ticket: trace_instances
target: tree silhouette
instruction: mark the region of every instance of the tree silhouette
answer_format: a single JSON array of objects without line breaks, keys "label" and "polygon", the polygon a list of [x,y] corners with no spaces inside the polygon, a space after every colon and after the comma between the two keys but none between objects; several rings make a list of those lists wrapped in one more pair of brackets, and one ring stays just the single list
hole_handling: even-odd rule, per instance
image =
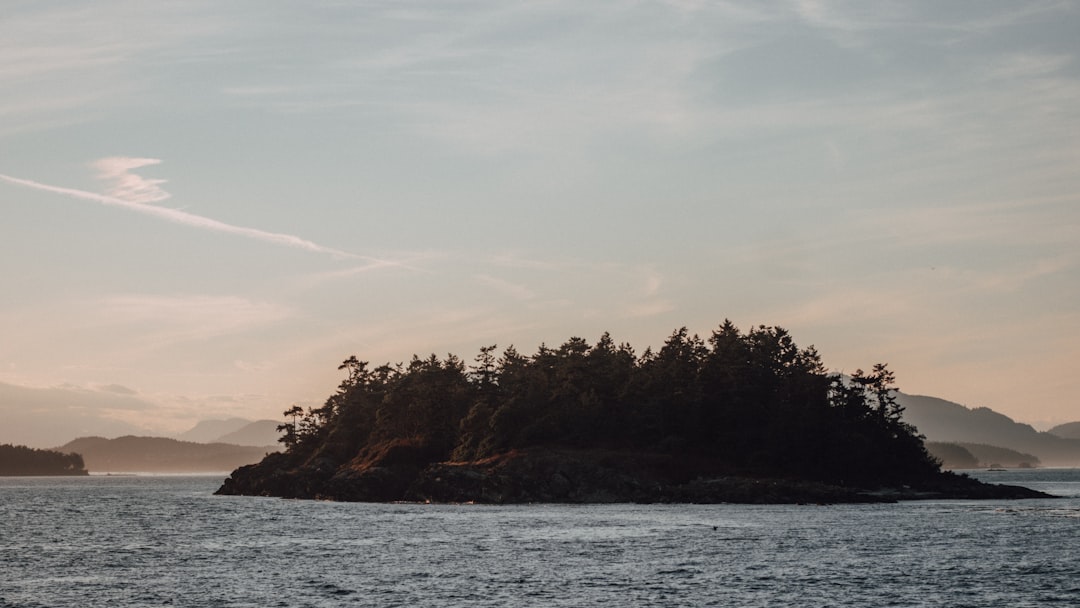
[{"label": "tree silhouette", "polygon": [[284,413],[291,421],[282,425],[286,466],[332,468],[388,445],[414,445],[431,461],[474,461],[533,446],[560,446],[668,454],[713,463],[719,468],[759,475],[790,476],[844,484],[902,483],[940,470],[913,427],[904,423],[895,396],[895,375],[883,364],[874,365],[869,373],[858,371],[848,379],[827,373],[815,348],[800,348],[785,329],[760,325],[744,333],[727,319],[704,340],[683,327],[673,332],[656,352],[648,348],[639,357],[628,344],[617,345],[606,332],[594,345],[574,336],[555,349],[542,344],[532,356],[521,355],[512,345],[497,357],[495,345],[483,347],[470,367],[453,355],[415,357],[406,365],[383,365],[373,369],[353,355],[339,367],[347,376],[321,408],[304,410],[297,404]]}]

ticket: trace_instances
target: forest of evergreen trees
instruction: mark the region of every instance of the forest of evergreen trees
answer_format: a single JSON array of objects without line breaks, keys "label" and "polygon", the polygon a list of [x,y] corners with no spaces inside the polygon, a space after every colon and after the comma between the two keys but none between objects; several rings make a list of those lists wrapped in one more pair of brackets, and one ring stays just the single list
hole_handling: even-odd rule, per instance
[{"label": "forest of evergreen trees", "polygon": [[815,348],[799,348],[785,329],[761,326],[744,333],[727,320],[705,340],[680,328],[658,349],[637,354],[629,344],[616,344],[606,333],[594,345],[574,337],[554,349],[543,345],[533,355],[523,355],[510,346],[499,354],[494,346],[482,348],[471,365],[454,356],[414,358],[407,364],[373,366],[352,356],[340,366],[348,376],[320,408],[290,408],[282,429],[285,455],[274,455],[276,466],[301,467],[313,462],[345,464],[360,451],[384,443],[405,440],[424,447],[430,462],[473,461],[537,445],[659,453],[713,462],[738,474],[805,479],[840,485],[871,487],[906,483],[940,473],[939,463],[929,455],[915,429],[901,420],[902,411],[894,399],[893,374],[884,364],[845,377],[827,373]]},{"label": "forest of evergreen trees", "polygon": [[87,475],[82,456],[75,453],[65,453],[49,450],[34,449],[28,447],[3,444],[0,447],[0,476],[41,476],[64,475]]}]

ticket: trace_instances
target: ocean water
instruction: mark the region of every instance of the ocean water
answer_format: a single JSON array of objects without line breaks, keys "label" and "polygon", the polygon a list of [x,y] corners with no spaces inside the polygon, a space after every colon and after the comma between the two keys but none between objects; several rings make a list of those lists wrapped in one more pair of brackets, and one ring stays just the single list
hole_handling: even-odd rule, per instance
[{"label": "ocean water", "polygon": [[1080,470],[1036,470],[973,474],[987,480],[1035,487],[1068,497],[1056,500],[910,502],[888,505],[780,506],[708,505],[532,505],[508,506],[339,503],[213,496],[221,477],[0,478],[0,607],[179,606],[203,607],[474,606],[1080,606]]}]

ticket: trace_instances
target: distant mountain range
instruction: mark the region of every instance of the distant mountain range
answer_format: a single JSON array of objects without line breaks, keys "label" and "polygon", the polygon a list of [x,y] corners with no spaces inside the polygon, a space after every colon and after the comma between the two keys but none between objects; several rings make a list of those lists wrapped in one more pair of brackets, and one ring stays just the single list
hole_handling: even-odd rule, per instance
[{"label": "distant mountain range", "polygon": [[1065,438],[1074,439],[1080,439],[1080,422],[1072,422],[1053,427],[1046,432]]},{"label": "distant mountain range", "polygon": [[251,423],[249,419],[234,417],[226,419],[201,420],[191,429],[175,436],[177,440],[204,443],[215,442],[221,436],[235,431]]},{"label": "distant mountain range", "polygon": [[55,449],[60,452],[81,454],[87,470],[93,473],[132,473],[136,472],[157,473],[210,473],[227,472],[241,466],[258,462],[268,453],[277,450],[276,446],[253,447],[216,443],[205,444],[158,437],[123,436],[113,439],[98,437],[82,437]]},{"label": "distant mountain range", "polygon": [[[42,449],[52,448],[78,437],[98,436],[111,438],[128,435],[137,436],[152,436],[156,433],[116,419],[116,412],[139,412],[143,418],[149,417],[159,406],[139,398],[137,392],[122,386],[113,385],[92,389],[67,386],[48,388],[25,387],[0,382],[0,442]],[[253,446],[277,446],[279,434],[276,430],[279,422],[268,420],[254,421],[238,417],[222,420],[205,420],[175,438],[182,440],[205,443],[222,442]]]},{"label": "distant mountain range", "polygon": [[223,420],[205,420],[176,438],[127,435],[111,439],[98,436],[81,437],[54,449],[64,453],[74,452],[82,455],[86,467],[91,473],[118,472],[173,473],[226,472],[247,464],[258,462],[269,452],[279,451],[277,422],[272,420],[251,421],[240,417]]},{"label": "distant mountain range", "polygon": [[278,445],[278,439],[282,433],[276,429],[282,422],[274,420],[264,419],[249,423],[238,429],[220,436],[214,440],[215,442],[233,444],[245,446],[255,446]]},{"label": "distant mountain range", "polygon": [[281,423],[278,421],[266,419],[255,421],[239,418],[231,418],[222,420],[202,420],[193,428],[176,436],[178,440],[205,443],[225,443],[246,446],[257,446],[276,445],[280,434],[277,428]]},{"label": "distant mountain range", "polygon": [[984,407],[970,408],[940,398],[899,393],[897,401],[905,407],[904,419],[918,428],[928,441],[935,442],[1004,448],[1027,455],[1034,455],[1042,466],[1080,466],[1080,440],[1077,435],[1069,436],[1070,432],[1080,432],[1080,422],[1057,426],[1049,432],[1039,432],[1029,425],[1016,422],[1009,417]]}]

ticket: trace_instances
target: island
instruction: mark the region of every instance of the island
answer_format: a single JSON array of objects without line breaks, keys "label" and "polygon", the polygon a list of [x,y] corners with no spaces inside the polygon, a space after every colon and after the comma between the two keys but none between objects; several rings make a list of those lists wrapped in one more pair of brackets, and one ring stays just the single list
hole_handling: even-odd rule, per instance
[{"label": "island", "polygon": [[58,451],[38,449],[18,445],[2,444],[0,448],[0,476],[84,476],[88,474],[81,455],[76,453],[63,453]]},{"label": "island", "polygon": [[895,395],[895,375],[882,363],[846,376],[828,373],[814,347],[799,348],[786,330],[762,325],[743,332],[727,320],[705,340],[680,328],[657,350],[640,353],[605,334],[593,345],[576,336],[555,349],[543,345],[529,357],[511,347],[498,354],[495,345],[482,348],[470,366],[455,356],[418,358],[404,364],[377,366],[350,356],[339,368],[347,376],[321,407],[287,409],[281,441],[286,449],[233,472],[216,493],[330,500],[507,503],[554,502],[825,503],[876,502],[926,498],[1033,498],[1047,495],[1024,488],[993,485],[943,471],[914,427],[904,422]]}]

